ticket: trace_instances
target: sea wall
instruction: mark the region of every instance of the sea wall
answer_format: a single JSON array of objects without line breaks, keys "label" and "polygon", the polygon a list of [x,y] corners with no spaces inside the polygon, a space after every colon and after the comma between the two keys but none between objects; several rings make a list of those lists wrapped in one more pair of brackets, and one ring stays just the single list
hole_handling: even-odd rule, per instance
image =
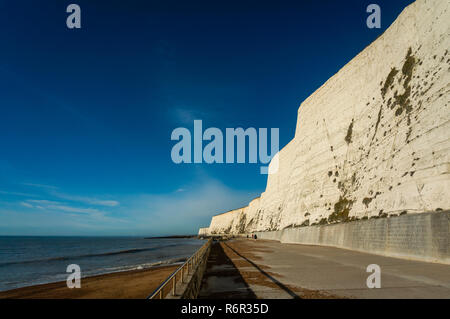
[{"label": "sea wall", "polygon": [[387,218],[382,218],[330,225],[288,228],[279,231],[261,232],[256,232],[259,239],[278,240],[283,243],[290,243],[332,246],[387,256],[450,264],[450,211],[444,212],[435,212]]},{"label": "sea wall", "polygon": [[450,5],[448,1],[430,0],[418,0],[406,8],[389,28],[302,103],[298,110],[295,136],[278,154],[278,172],[269,175],[265,192],[246,207],[213,216],[207,234],[232,234],[275,231],[306,226],[339,224],[375,218],[381,219],[403,215],[411,215],[450,209],[450,109],[449,105],[450,77],[449,31]]}]

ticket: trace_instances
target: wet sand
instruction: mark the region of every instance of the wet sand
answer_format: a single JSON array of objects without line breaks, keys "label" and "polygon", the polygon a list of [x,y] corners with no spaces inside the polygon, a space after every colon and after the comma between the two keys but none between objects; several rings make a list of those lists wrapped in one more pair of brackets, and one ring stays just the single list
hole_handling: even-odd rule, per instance
[{"label": "wet sand", "polygon": [[21,288],[0,292],[0,299],[4,298],[15,299],[118,299],[141,299],[145,298],[159,286],[178,266],[166,266],[156,268],[130,271],[101,275],[81,279],[81,288],[77,289],[68,289],[65,282],[60,282],[33,286]]}]

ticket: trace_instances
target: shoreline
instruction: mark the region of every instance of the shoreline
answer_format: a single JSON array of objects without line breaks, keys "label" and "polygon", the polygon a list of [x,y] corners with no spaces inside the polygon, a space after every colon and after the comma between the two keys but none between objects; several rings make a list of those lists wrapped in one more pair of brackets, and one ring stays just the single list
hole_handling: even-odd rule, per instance
[{"label": "shoreline", "polygon": [[144,239],[184,239],[188,238],[198,239],[198,235],[172,235],[170,236],[164,236],[148,237],[144,237]]},{"label": "shoreline", "polygon": [[77,289],[68,289],[65,281],[34,285],[4,291],[0,291],[0,299],[144,299],[152,292],[174,271],[180,266],[172,264],[142,269],[122,271],[81,278],[81,288]]}]

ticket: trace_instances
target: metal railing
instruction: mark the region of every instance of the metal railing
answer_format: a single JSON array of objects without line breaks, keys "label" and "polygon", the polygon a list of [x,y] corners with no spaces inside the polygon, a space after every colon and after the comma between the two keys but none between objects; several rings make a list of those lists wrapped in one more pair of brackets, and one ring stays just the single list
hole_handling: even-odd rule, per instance
[{"label": "metal railing", "polygon": [[176,296],[176,288],[177,282],[181,280],[181,283],[185,283],[184,282],[185,277],[192,273],[194,273],[198,266],[203,260],[204,255],[207,253],[208,249],[211,244],[212,240],[210,239],[199,249],[184,263],[167,278],[155,291],[146,298],[149,299],[164,299],[171,289],[172,296]]}]

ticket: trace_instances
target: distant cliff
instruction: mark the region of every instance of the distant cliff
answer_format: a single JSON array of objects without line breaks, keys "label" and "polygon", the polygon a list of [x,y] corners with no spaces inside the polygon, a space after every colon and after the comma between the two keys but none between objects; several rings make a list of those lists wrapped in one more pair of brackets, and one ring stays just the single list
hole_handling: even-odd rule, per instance
[{"label": "distant cliff", "polygon": [[449,34],[450,6],[448,1],[431,1],[419,0],[406,8],[384,34],[366,48],[301,104],[298,110],[295,138],[279,152],[279,169],[277,173],[269,175],[265,192],[246,207],[214,216],[208,229],[201,230],[205,234],[232,234],[278,230],[295,227],[322,225],[450,209],[450,110],[449,106],[450,74]]}]

